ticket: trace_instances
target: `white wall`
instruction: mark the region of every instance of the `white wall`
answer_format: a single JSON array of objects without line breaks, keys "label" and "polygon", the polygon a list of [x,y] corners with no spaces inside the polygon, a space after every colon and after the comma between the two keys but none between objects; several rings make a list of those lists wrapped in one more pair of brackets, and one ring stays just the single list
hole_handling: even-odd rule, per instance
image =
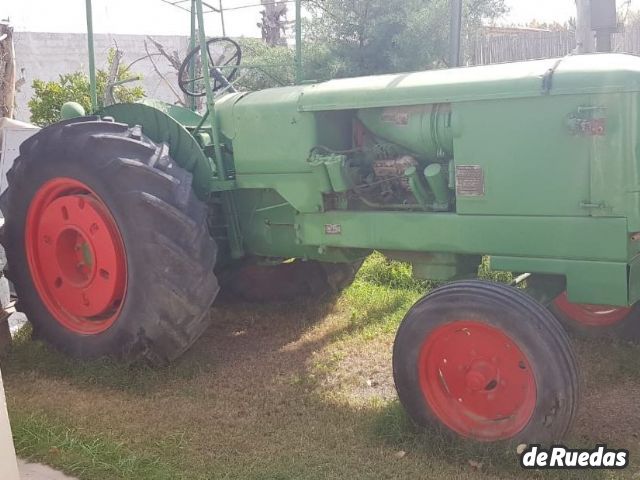
[{"label": "white wall", "polygon": [[[16,32],[14,36],[18,78],[22,74],[26,81],[17,94],[17,120],[29,121],[30,115],[27,104],[33,93],[31,86],[34,79],[49,80],[56,80],[58,75],[82,70],[88,73],[88,56],[87,39],[85,34]],[[117,41],[118,48],[124,52],[123,64],[127,64],[146,55],[144,45],[145,35],[122,35],[96,34],[94,37],[97,68],[106,69],[107,54]],[[176,98],[164,81],[154,72],[153,67],[148,59],[143,59],[132,68],[132,72],[143,75],[142,84],[148,96],[174,103]],[[159,35],[152,37],[162,44],[169,53],[177,50],[180,54],[180,58],[184,58],[188,45],[188,37],[180,36],[165,36]],[[161,57],[153,57],[159,68],[178,92],[176,71]],[[149,45],[150,52],[156,52],[155,47]]]},{"label": "white wall", "polygon": [[7,411],[5,395],[1,375],[0,377],[0,470],[1,478],[5,480],[19,480],[19,476],[11,430]]}]

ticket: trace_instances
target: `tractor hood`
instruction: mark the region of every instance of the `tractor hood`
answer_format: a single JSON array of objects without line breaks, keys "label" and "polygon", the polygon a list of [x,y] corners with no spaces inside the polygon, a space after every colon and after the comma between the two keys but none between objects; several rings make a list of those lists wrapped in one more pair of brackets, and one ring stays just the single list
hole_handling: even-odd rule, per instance
[{"label": "tractor hood", "polygon": [[622,54],[594,54],[505,64],[353,78],[334,80],[309,86],[302,90],[299,101],[299,111],[322,111],[470,101],[584,93],[606,93],[640,91],[640,57]]}]

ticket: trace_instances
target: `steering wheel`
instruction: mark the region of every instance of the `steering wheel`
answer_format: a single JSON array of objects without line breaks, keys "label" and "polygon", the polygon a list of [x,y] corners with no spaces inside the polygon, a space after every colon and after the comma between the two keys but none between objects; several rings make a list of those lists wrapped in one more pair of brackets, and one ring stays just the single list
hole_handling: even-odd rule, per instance
[{"label": "steering wheel", "polygon": [[[214,92],[229,86],[231,81],[235,78],[241,59],[241,48],[237,42],[227,37],[217,37],[208,40],[206,44],[209,74],[212,81],[212,88]],[[178,74],[179,87],[187,96],[200,97],[206,95],[204,80],[204,75],[199,46],[190,51],[181,65]],[[194,72],[192,79],[190,75],[190,66],[193,59],[194,63]]]}]

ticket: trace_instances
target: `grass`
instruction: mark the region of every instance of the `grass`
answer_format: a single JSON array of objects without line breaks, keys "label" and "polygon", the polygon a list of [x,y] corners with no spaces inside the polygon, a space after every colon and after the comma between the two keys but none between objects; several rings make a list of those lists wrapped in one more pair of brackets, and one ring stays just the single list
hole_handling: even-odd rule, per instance
[{"label": "grass", "polygon": [[[413,427],[397,401],[391,374],[391,348],[396,328],[410,305],[433,285],[411,279],[409,267],[374,255],[366,262],[353,285],[335,302],[305,303],[283,306],[227,306],[213,309],[214,325],[181,360],[163,370],[124,366],[105,360],[84,363],[71,360],[30,339],[28,328],[22,332],[2,368],[18,455],[55,466],[82,479],[254,479],[515,478],[572,478],[565,472],[522,472],[516,454],[510,450],[455,441],[435,432],[422,432]],[[573,478],[638,478],[640,416],[635,414],[640,393],[640,346],[582,339],[575,345],[584,370],[583,407],[568,444],[576,446],[607,442],[611,447],[631,449],[631,466],[624,472],[574,472]],[[483,265],[482,275],[508,282],[509,276],[497,277]]]},{"label": "grass", "polygon": [[42,415],[32,415],[16,414],[12,419],[16,450],[21,457],[37,460],[65,470],[84,479],[123,478],[141,478],[170,479],[177,478],[182,474],[156,456],[137,454],[126,447],[123,443],[68,427],[63,426],[64,422]]}]

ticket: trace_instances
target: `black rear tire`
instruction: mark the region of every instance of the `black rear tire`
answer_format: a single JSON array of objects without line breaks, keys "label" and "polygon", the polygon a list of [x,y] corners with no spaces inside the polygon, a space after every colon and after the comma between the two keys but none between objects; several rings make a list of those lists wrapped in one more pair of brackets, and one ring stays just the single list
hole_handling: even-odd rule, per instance
[{"label": "black rear tire", "polygon": [[[1,199],[6,219],[4,238],[10,275],[19,298],[18,308],[26,313],[33,326],[34,335],[72,356],[85,359],[108,356],[129,361],[141,360],[156,365],[164,364],[180,356],[198,339],[210,323],[209,310],[219,290],[214,271],[217,248],[207,229],[207,206],[194,195],[191,187],[192,175],[170,159],[168,145],[156,145],[143,135],[140,128],[92,117],[86,117],[58,123],[42,130],[21,146],[20,154],[8,175],[9,187]],[[119,231],[126,254],[126,290],[114,322],[104,331],[88,335],[70,329],[56,318],[36,287],[33,274],[28,263],[25,233],[28,212],[33,198],[44,185],[56,178],[69,178],[88,186],[108,209]]]},{"label": "black rear tire", "polygon": [[281,303],[312,298],[317,299],[323,299],[339,293],[352,283],[363,261],[351,263],[334,263],[314,261],[305,261],[297,259],[289,262],[273,265],[260,265],[254,260],[247,261],[240,265],[230,267],[220,278],[223,291],[234,297],[248,302],[261,303]]},{"label": "black rear tire", "polygon": [[[441,430],[448,434],[469,438],[482,442],[537,443],[547,444],[561,439],[573,423],[579,399],[579,380],[576,360],[567,336],[559,323],[546,308],[517,289],[503,285],[480,281],[465,281],[450,284],[437,289],[421,299],[410,309],[398,330],[393,349],[393,369],[395,382],[400,401],[416,424]],[[496,342],[482,346],[486,338],[495,338]],[[488,347],[488,358],[483,358],[482,349]],[[481,411],[500,413],[496,415],[481,415]]]}]

